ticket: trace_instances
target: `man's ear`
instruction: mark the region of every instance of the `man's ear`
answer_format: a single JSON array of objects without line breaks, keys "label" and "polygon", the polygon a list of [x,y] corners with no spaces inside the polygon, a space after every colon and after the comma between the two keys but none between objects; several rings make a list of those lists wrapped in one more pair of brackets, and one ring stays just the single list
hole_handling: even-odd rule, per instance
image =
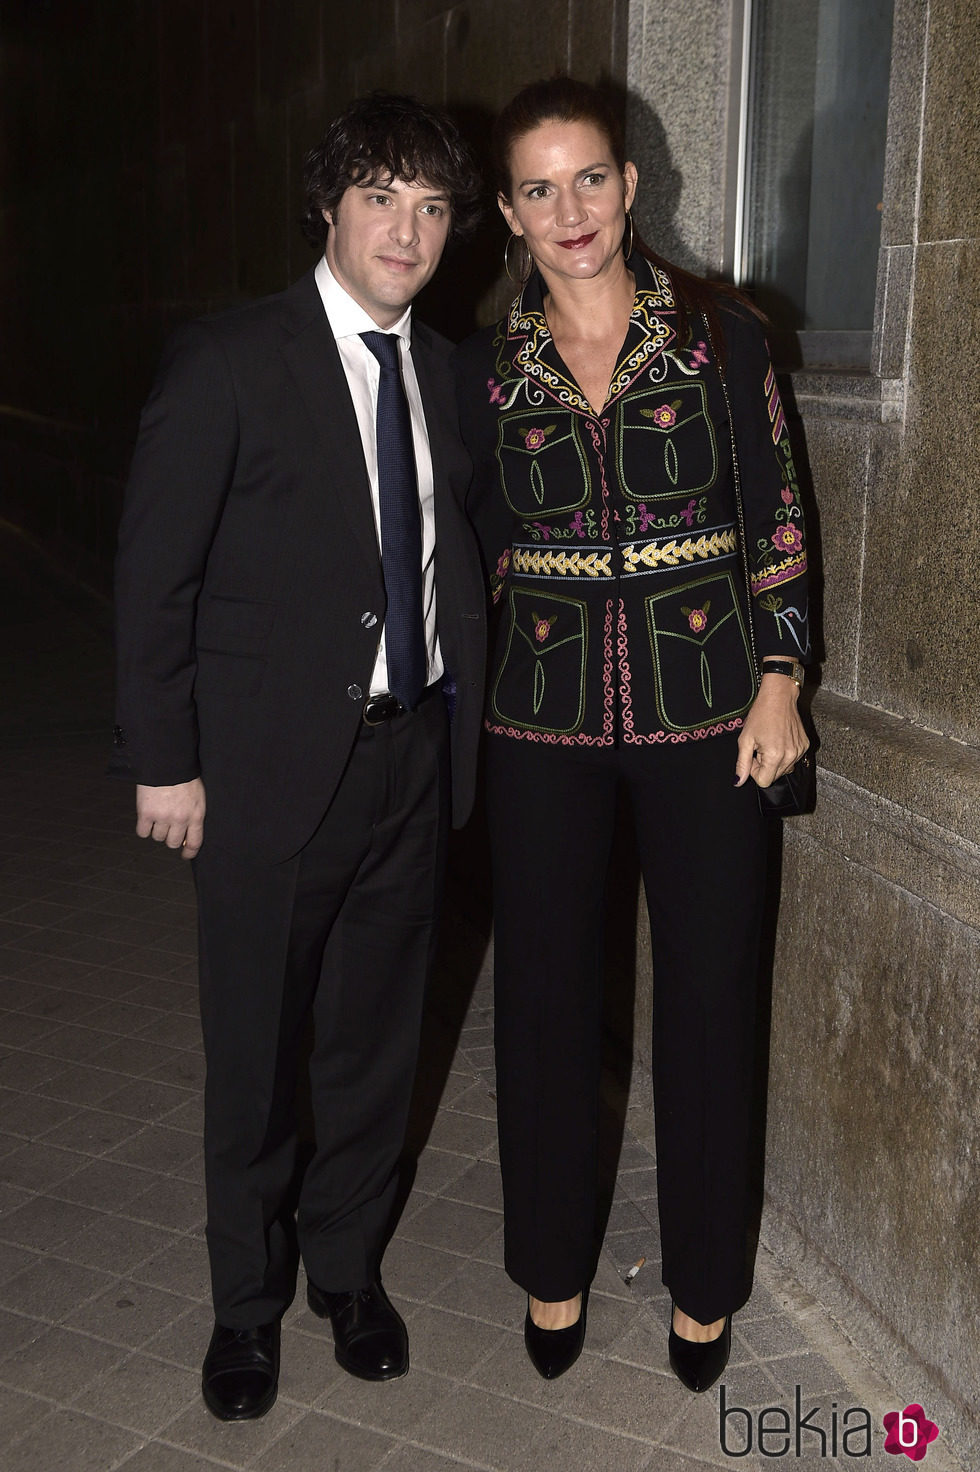
[{"label": "man's ear", "polygon": [[333,217],[333,212],[325,208],[321,208],[321,213],[328,226],[333,226],[334,222]]}]

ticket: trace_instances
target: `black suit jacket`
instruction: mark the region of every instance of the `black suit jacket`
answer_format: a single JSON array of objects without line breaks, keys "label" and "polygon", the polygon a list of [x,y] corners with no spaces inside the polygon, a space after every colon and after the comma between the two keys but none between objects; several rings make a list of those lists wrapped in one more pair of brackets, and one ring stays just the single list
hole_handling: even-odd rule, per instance
[{"label": "black suit jacket", "polygon": [[[384,581],[359,430],[342,366],[312,272],[281,294],[183,327],[171,339],[141,421],[122,520],[116,578],[118,695],[115,768],[148,785],[170,785],[203,775],[207,797],[205,841],[246,846],[276,862],[293,854],[309,839],[331,800],[359,727],[385,613]],[[461,509],[470,464],[458,438],[448,342],[413,322],[412,351],[427,423],[434,478],[438,633],[448,676],[457,683],[452,733],[454,823],[464,822],[472,803],[483,684],[485,594],[477,547]]]}]

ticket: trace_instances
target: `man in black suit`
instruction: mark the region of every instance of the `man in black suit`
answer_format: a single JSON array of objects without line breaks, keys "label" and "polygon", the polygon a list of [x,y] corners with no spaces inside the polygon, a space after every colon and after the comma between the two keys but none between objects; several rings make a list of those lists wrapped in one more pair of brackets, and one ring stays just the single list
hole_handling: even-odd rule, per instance
[{"label": "man in black suit", "polygon": [[[478,554],[460,507],[469,465],[457,437],[447,343],[411,319],[411,301],[436,270],[448,237],[473,221],[477,183],[455,127],[414,100],[378,94],[351,104],[307,160],[307,233],[326,251],[314,269],[282,294],[184,327],[172,338],[142,419],[123,515],[117,571],[118,705],[115,766],[137,780],[137,831],[193,858],[199,910],[201,1007],[207,1065],[205,1137],[209,1251],[216,1326],[203,1366],[203,1398],[226,1421],[264,1415],[277,1396],[280,1319],[292,1296],[297,1236],[313,1312],[331,1320],[337,1361],[354,1376],[384,1381],[408,1370],[406,1327],[381,1288],[380,1269],[417,1054],[422,997],[431,958],[450,807],[457,826],[471,809],[483,684],[484,596]],[[308,1075],[317,1138],[294,1218],[287,1203],[298,1156],[294,1098],[311,1014],[315,1033]]]}]

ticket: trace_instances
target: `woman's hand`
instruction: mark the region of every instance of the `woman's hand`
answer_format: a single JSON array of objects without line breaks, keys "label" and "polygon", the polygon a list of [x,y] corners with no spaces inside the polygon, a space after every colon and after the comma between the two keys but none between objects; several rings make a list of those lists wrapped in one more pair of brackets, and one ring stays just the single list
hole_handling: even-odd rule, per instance
[{"label": "woman's hand", "polygon": [[758,786],[767,787],[776,779],[791,769],[808,748],[809,743],[797,709],[799,689],[794,680],[781,673],[763,674],[758,694],[747,714],[738,741],[738,757],[736,767],[736,786],[742,786],[751,775]]}]

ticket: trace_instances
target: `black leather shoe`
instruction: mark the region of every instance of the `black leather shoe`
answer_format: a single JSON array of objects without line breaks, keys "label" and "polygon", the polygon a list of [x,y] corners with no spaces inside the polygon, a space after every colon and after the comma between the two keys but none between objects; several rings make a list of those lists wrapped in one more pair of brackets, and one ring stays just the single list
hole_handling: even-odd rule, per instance
[{"label": "black leather shoe", "polygon": [[531,1362],[542,1377],[548,1380],[556,1379],[568,1370],[580,1356],[584,1343],[586,1328],[588,1293],[587,1289],[583,1292],[581,1310],[578,1320],[570,1326],[553,1330],[542,1329],[534,1323],[528,1306],[524,1327],[525,1346]]},{"label": "black leather shoe", "polygon": [[676,1333],[673,1327],[673,1307],[668,1341],[669,1362],[679,1380],[691,1391],[698,1393],[708,1390],[719,1378],[727,1366],[731,1349],[731,1329],[732,1315],[728,1315],[721,1333],[713,1340],[706,1342],[696,1342],[685,1339]]},{"label": "black leather shoe", "polygon": [[276,1321],[255,1328],[236,1330],[216,1323],[202,1368],[202,1395],[208,1408],[219,1420],[230,1421],[253,1419],[264,1415],[273,1405],[277,1397],[279,1366],[280,1324]]},{"label": "black leather shoe", "polygon": [[332,1325],[337,1363],[350,1374],[369,1381],[385,1381],[405,1375],[409,1367],[408,1338],[405,1324],[390,1302],[378,1279],[364,1289],[342,1293],[331,1293],[320,1289],[308,1279],[307,1298],[310,1309],[320,1317],[329,1317]]}]

